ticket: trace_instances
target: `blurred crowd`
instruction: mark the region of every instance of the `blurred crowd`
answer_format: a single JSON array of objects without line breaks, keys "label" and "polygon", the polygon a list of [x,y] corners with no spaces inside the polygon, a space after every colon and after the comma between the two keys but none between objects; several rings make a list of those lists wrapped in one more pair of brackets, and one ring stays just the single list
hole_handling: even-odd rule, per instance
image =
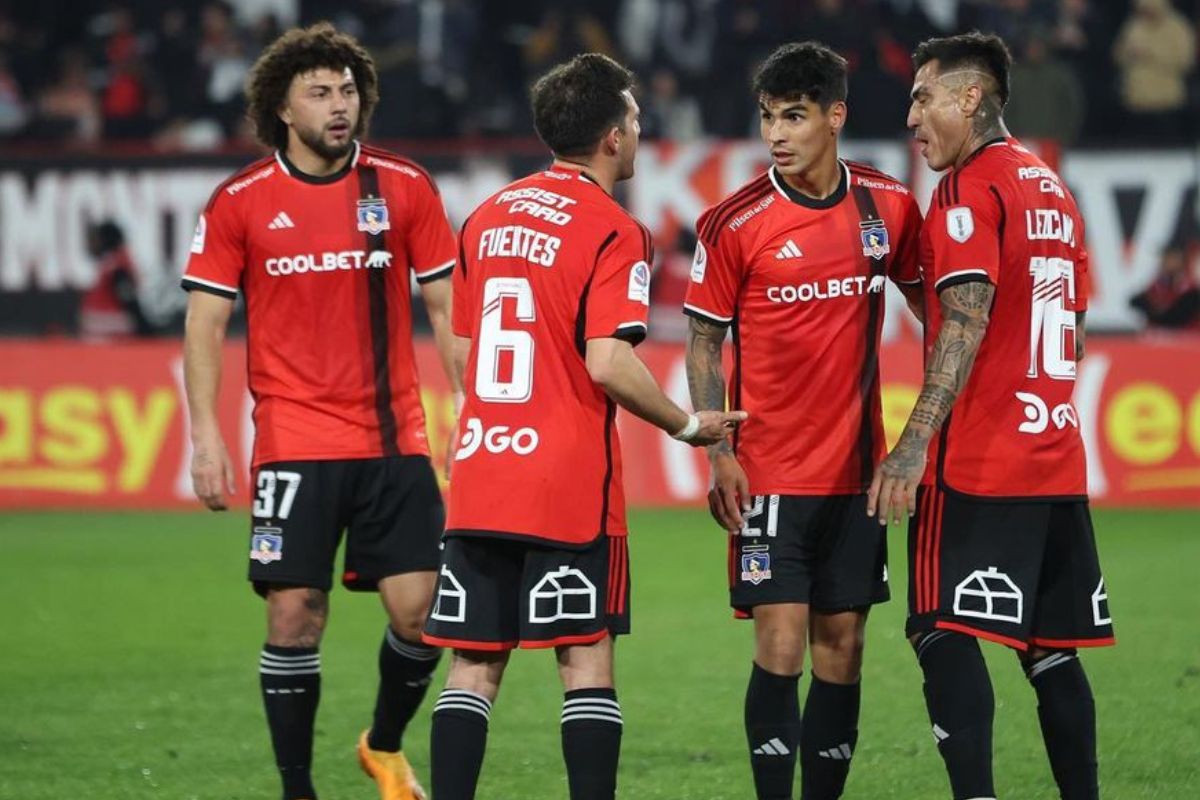
[{"label": "blurred crowd", "polygon": [[582,50],[606,51],[634,67],[642,83],[645,135],[683,140],[704,136],[742,137],[757,131],[753,108],[744,98],[753,66],[781,41],[821,39],[846,56],[852,66],[850,136],[894,138],[907,106],[912,45],[931,35],[974,28],[1001,33],[1014,50],[1013,97],[1007,116],[1014,134],[1054,139],[1065,145],[1103,143],[1183,144],[1200,139],[1200,82],[1196,68],[1199,0],[670,0],[533,0],[517,3],[458,0],[118,0],[107,2],[0,0],[0,137],[11,142],[83,145],[134,140],[162,149],[208,150],[238,144],[249,136],[242,115],[244,79],[260,49],[286,27],[326,19],[355,34],[373,51],[381,76],[383,100],[374,120],[373,135],[384,138],[510,137],[530,133],[525,94],[529,82],[552,64]]}]

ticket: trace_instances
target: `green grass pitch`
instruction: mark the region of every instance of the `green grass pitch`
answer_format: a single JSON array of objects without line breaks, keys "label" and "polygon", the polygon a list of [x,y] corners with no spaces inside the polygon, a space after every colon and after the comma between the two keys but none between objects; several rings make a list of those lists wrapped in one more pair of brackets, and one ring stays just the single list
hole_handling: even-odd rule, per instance
[{"label": "green grass pitch", "polygon": [[[264,608],[245,583],[245,513],[226,514],[42,513],[0,515],[0,799],[83,798],[90,800],[275,798],[279,792],[257,690],[257,655],[263,636]],[[622,798],[721,799],[752,798],[741,720],[751,641],[750,624],[731,620],[726,604],[724,538],[699,511],[632,513],[633,635],[618,644],[618,688],[626,722],[620,777]],[[1106,798],[1200,798],[1200,514],[1182,512],[1096,512],[1096,523],[1119,644],[1085,657],[1097,699],[1102,786]],[[893,601],[875,611],[869,624],[860,740],[846,798],[944,798],[950,795],[921,701],[920,675],[902,633],[905,579],[902,533],[891,531]],[[323,652],[324,676],[314,772],[323,798],[371,800],[377,794],[354,762],[353,743],[369,719],[383,618],[373,595],[352,595],[337,590]],[[494,712],[479,797],[497,799],[566,798],[557,722],[561,697],[550,653],[518,652]],[[1056,797],[1037,727],[1034,697],[1010,652],[986,645],[996,690],[996,773],[1000,797],[1038,800]],[[422,774],[428,761],[428,701],[410,728],[405,748]]]}]

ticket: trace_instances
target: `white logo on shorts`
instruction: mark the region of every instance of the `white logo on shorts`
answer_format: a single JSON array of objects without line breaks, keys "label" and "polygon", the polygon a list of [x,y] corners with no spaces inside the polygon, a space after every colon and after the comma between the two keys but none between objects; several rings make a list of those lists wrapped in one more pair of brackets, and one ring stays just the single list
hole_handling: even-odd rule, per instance
[{"label": "white logo on shorts", "polygon": [[1021,623],[1023,615],[1023,594],[1006,573],[1000,572],[994,567],[989,567],[986,571],[976,570],[955,587],[954,611],[956,615],[1005,622]]},{"label": "white logo on shorts", "polygon": [[562,566],[546,574],[529,592],[529,622],[534,623],[549,623],[562,619],[596,619],[596,587],[578,568]]},{"label": "white logo on shorts", "polygon": [[1102,576],[1091,598],[1094,622],[1097,627],[1111,625],[1112,621],[1108,606],[1108,597]]},{"label": "white logo on shorts", "polygon": [[447,566],[443,565],[440,572],[443,580],[439,581],[438,589],[434,605],[430,615],[431,619],[444,622],[463,623],[466,619],[466,593],[464,588]]}]

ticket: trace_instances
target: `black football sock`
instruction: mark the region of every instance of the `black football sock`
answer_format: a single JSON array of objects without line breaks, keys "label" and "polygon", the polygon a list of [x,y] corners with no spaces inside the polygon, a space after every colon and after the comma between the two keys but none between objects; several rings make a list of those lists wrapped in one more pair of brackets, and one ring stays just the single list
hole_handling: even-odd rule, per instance
[{"label": "black football sock", "polygon": [[1096,746],[1096,722],[1094,700],[1088,680],[1075,651],[1056,651],[1036,661],[1025,664],[1026,673],[1038,697],[1038,715],[1049,760],[1063,800],[1095,800],[1099,797]]},{"label": "black football sock", "polygon": [[797,688],[800,675],[789,676],[773,674],[754,663],[745,700],[745,726],[750,755],[751,766],[758,800],[790,800],[794,780],[796,753],[801,736],[801,720]]},{"label": "black football sock", "polygon": [[800,744],[802,800],[834,800],[842,796],[858,734],[857,728],[860,708],[861,684],[842,685],[823,681],[813,674],[803,714]]},{"label": "black football sock", "polygon": [[380,680],[372,726],[368,738],[368,746],[374,750],[393,752],[401,750],[403,732],[425,696],[433,673],[442,652],[439,648],[405,640],[388,627],[380,649],[378,661]]},{"label": "black football sock", "polygon": [[431,760],[432,794],[438,800],[470,800],[474,798],[485,750],[491,707],[491,703],[481,695],[466,690],[444,689],[438,698],[433,711],[431,734]]},{"label": "black football sock", "polygon": [[320,658],[317,647],[283,647],[265,644],[260,655],[260,684],[277,765],[283,782],[283,800],[296,800],[300,798],[316,798],[311,776],[314,723],[320,695]]},{"label": "black football sock", "polygon": [[992,730],[994,711],[994,697],[989,674],[977,641],[973,637],[960,633],[937,630],[923,636],[915,646],[924,677],[924,693],[934,735],[947,770],[955,800],[995,797],[992,769]]},{"label": "black football sock", "polygon": [[565,692],[561,720],[561,736],[563,756],[566,764],[571,800],[611,800],[615,797],[618,764],[623,725],[621,711],[613,688],[588,688]]}]

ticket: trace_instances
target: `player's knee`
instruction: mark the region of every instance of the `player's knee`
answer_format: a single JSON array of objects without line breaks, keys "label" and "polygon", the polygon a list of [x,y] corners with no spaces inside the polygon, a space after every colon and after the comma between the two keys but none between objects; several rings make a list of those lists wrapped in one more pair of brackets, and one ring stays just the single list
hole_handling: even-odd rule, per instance
[{"label": "player's knee", "polygon": [[276,646],[287,647],[317,647],[321,640],[328,613],[328,598],[325,592],[312,588],[273,589],[268,592],[268,643]]},{"label": "player's knee", "polygon": [[785,626],[769,626],[756,631],[755,660],[762,668],[779,675],[790,675],[798,673],[803,667],[805,651],[804,631],[791,629]]}]

